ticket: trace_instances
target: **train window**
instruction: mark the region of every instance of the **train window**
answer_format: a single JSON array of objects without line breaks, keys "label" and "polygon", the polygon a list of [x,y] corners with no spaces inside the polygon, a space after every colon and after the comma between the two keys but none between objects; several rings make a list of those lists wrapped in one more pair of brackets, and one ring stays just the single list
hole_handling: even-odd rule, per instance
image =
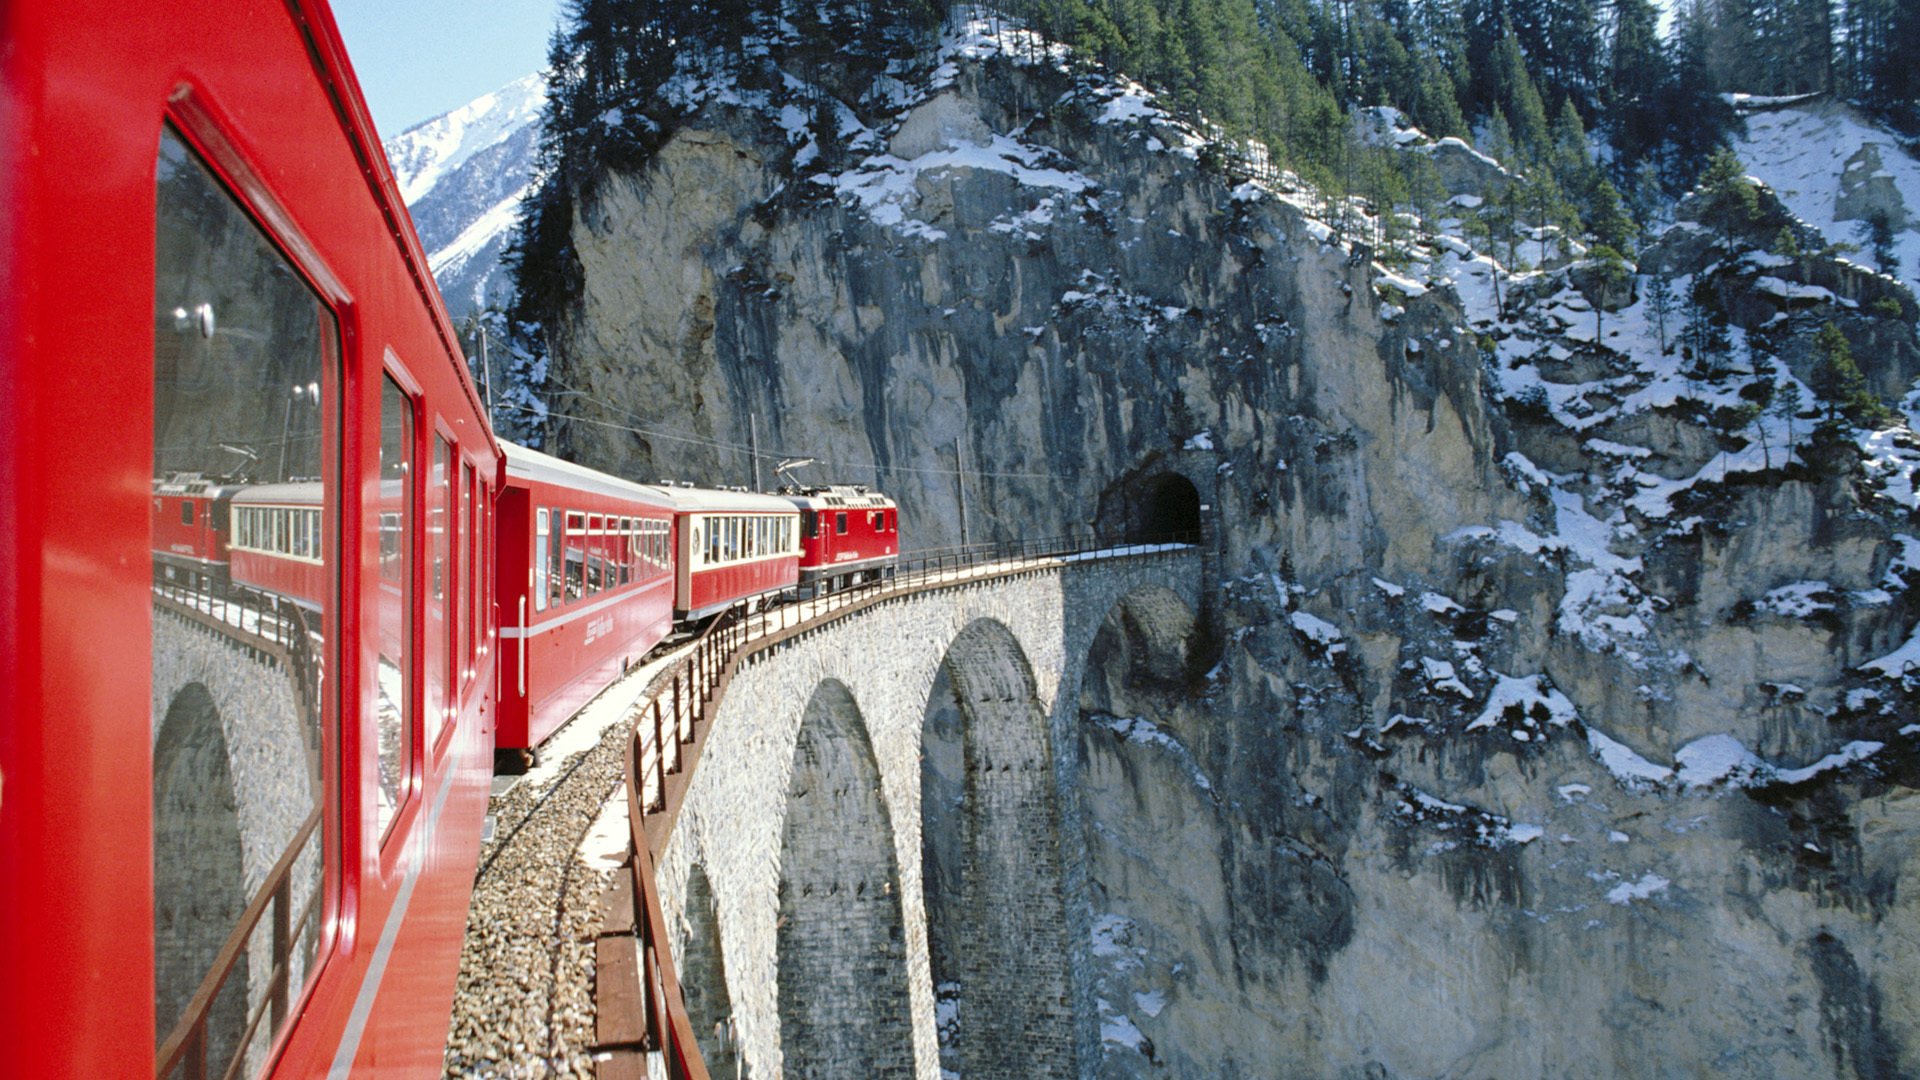
[{"label": "train window", "polygon": [[844,511],[836,513],[836,528],[835,530],[837,535],[846,535],[849,530],[849,523],[848,514]]},{"label": "train window", "polygon": [[718,563],[720,559],[720,523],[718,518],[708,518],[703,521],[708,534],[707,553],[707,564],[713,564]]},{"label": "train window", "polygon": [[[237,584],[266,600],[248,620],[229,615],[208,574],[192,584],[176,581],[151,593],[152,758],[151,808],[153,1007],[162,1071],[171,1073],[194,1045],[212,1073],[258,1074],[319,963],[327,825],[324,757],[336,748],[332,671],[336,567],[298,573],[242,559],[250,568],[229,570]],[[247,448],[238,485],[280,484],[299,476],[314,504],[337,507],[339,352],[335,318],[301,275],[174,129],[158,132],[154,268],[152,476],[232,474],[236,447]],[[154,580],[163,581],[165,546],[155,543]],[[229,939],[241,945],[230,967],[219,965]],[[210,547],[195,558],[226,557]],[[180,527],[161,517],[149,525]],[[195,993],[211,977],[210,994]]]},{"label": "train window", "polygon": [[585,515],[577,512],[568,512],[565,517],[566,529],[563,539],[565,547],[565,597],[569,602],[584,595],[585,585]]},{"label": "train window", "polygon": [[543,611],[547,608],[549,570],[548,566],[550,542],[549,510],[543,508],[536,511],[536,530],[535,539],[533,601],[535,610]]},{"label": "train window", "polygon": [[554,535],[550,549],[548,574],[550,606],[557,606],[563,601],[563,551],[564,529],[563,511],[554,507],[550,512],[551,528]]},{"label": "train window", "polygon": [[803,510],[801,514],[802,534],[806,539],[814,539],[817,534],[817,518],[813,512]]},{"label": "train window", "polygon": [[414,496],[413,491],[414,405],[407,393],[389,376],[382,383],[380,414],[380,476],[378,494],[380,577],[377,610],[378,656],[376,721],[377,767],[375,836],[383,836],[397,815],[411,753],[414,722],[412,657],[414,572]]},{"label": "train window", "polygon": [[459,540],[461,586],[456,595],[460,597],[461,645],[458,654],[462,668],[462,685],[472,676],[474,648],[474,612],[478,591],[474,565],[477,553],[475,503],[476,474],[471,464],[462,464],[460,531]]},{"label": "train window", "polygon": [[190,526],[195,523],[194,504],[190,501],[182,499],[181,508],[181,524]]},{"label": "train window", "polygon": [[430,747],[436,742],[451,705],[455,656],[453,532],[457,502],[451,447],[446,439],[437,435],[432,440],[427,492],[428,590],[425,629],[425,669],[428,674],[423,712],[425,745]]}]

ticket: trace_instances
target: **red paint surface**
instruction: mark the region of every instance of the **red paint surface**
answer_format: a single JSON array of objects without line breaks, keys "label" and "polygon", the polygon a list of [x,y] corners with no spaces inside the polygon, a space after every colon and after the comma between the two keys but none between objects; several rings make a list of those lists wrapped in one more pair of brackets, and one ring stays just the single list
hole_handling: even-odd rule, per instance
[{"label": "red paint surface", "polygon": [[[154,1068],[151,842],[150,578],[154,533],[151,444],[156,153],[163,124],[175,123],[332,307],[343,334],[339,394],[326,404],[344,442],[332,476],[342,517],[328,556],[340,569],[338,664],[328,675],[340,726],[326,781],[338,793],[325,824],[331,852],[320,971],[268,1073],[286,1077],[321,1076],[331,1064],[381,931],[409,866],[422,870],[355,1061],[356,1075],[438,1075],[489,777],[491,656],[464,688],[446,741],[423,749],[397,822],[383,849],[371,839],[374,748],[369,725],[378,634],[360,631],[378,589],[377,552],[362,540],[378,497],[376,411],[383,357],[399,357],[421,403],[421,461],[428,431],[450,431],[484,479],[498,475],[495,449],[328,13],[303,2],[99,3],[0,3],[0,325],[0,545],[0,885],[0,1040],[11,1077],[149,1077]],[[436,829],[426,829],[427,810],[444,783],[452,786]]]},{"label": "red paint surface", "polygon": [[[635,662],[671,631],[673,590],[671,567],[638,561],[634,579],[627,584],[539,609],[533,598],[536,510],[543,509],[629,517],[671,523],[671,512],[662,506],[508,474],[498,506],[499,557],[497,583],[503,627],[524,628],[524,640],[502,636],[498,694],[501,710],[496,746],[505,749],[537,746],[609,683],[621,675],[625,662]],[[549,542],[561,542],[556,529]]]}]

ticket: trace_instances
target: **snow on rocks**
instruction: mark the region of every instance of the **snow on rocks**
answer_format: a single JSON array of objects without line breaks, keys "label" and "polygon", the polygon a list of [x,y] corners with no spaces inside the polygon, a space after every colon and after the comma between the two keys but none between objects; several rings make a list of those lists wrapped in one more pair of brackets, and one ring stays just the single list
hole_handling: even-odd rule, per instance
[{"label": "snow on rocks", "polygon": [[1657,764],[1591,726],[1586,729],[1591,751],[1625,789],[1643,791],[1672,789],[1685,793],[1713,789],[1730,790],[1806,783],[1828,773],[1866,762],[1885,747],[1880,741],[1855,740],[1803,767],[1785,767],[1768,762],[1753,753],[1732,734],[1713,734],[1693,740],[1675,751],[1675,769]]},{"label": "snow on rocks", "polygon": [[1289,612],[1289,622],[1297,632],[1309,640],[1326,656],[1330,658],[1348,650],[1341,631],[1331,623],[1304,611]]},{"label": "snow on rocks", "polygon": [[1526,742],[1545,737],[1547,728],[1564,728],[1578,718],[1573,703],[1541,674],[1518,678],[1494,671],[1495,684],[1481,713],[1464,730],[1471,731],[1503,726],[1516,741]]},{"label": "snow on rocks", "polygon": [[1657,894],[1665,892],[1671,884],[1670,880],[1653,872],[1647,872],[1635,881],[1624,881],[1610,889],[1606,894],[1606,898],[1609,903],[1617,905],[1627,905],[1636,900],[1646,901]]}]

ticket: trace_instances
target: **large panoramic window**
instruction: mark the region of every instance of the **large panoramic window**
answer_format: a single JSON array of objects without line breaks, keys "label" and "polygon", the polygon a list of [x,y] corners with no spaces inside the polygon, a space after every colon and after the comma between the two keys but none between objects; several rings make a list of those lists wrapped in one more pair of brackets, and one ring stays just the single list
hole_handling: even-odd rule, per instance
[{"label": "large panoramic window", "polygon": [[205,1060],[209,1076],[257,1073],[316,968],[324,877],[325,755],[334,752],[331,621],[336,610],[337,444],[338,336],[331,311],[182,136],[170,128],[161,134],[157,165],[153,414],[152,766],[154,1015],[162,1076],[181,1075],[189,1062]]}]

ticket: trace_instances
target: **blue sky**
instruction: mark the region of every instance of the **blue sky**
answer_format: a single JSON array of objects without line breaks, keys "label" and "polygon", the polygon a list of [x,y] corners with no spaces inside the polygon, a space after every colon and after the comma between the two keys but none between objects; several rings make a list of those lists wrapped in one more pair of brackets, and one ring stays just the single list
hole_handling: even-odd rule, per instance
[{"label": "blue sky", "polygon": [[333,0],[332,8],[382,138],[387,138],[545,66],[547,42],[560,14],[561,0],[409,0]]}]

